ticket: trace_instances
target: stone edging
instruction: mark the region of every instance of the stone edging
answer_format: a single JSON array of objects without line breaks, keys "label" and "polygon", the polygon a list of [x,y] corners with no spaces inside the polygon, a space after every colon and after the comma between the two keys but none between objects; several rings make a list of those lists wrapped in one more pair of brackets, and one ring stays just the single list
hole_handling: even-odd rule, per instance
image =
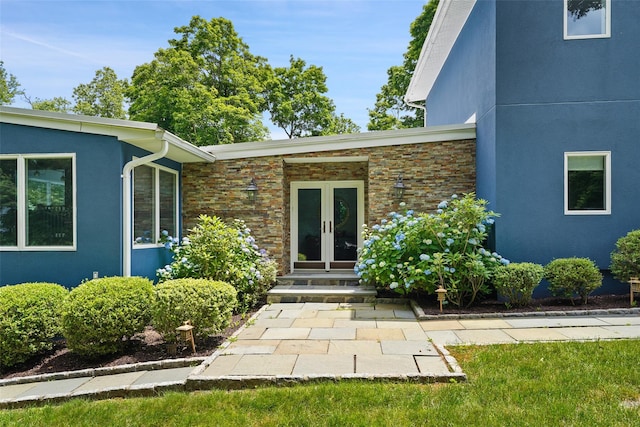
[{"label": "stone edging", "polygon": [[462,314],[451,314],[429,315],[425,314],[423,309],[413,300],[408,301],[415,315],[418,320],[449,320],[470,319],[493,318],[512,318],[535,317],[567,317],[590,316],[634,315],[640,315],[640,307],[628,308],[605,309],[583,310],[549,311],[515,312],[472,313]]}]

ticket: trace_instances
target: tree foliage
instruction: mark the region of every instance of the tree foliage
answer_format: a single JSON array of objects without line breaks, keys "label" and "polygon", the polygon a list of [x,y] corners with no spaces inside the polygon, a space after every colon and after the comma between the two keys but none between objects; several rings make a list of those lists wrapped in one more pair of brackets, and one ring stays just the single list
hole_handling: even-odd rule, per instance
[{"label": "tree foliage", "polygon": [[0,105],[7,105],[12,103],[16,96],[23,94],[23,92],[20,88],[20,84],[17,79],[13,74],[8,73],[4,67],[3,61],[0,61]]},{"label": "tree foliage", "polygon": [[170,48],[156,51],[154,60],[135,68],[130,88],[127,93],[131,101],[129,112],[132,119],[154,122],[166,129],[197,145],[212,145],[265,139],[268,133],[261,121],[261,115],[266,106],[263,96],[265,82],[269,74],[265,59],[251,54],[248,47],[238,35],[229,20],[217,17],[209,21],[195,15],[188,26],[178,27],[174,31],[180,38],[169,40]]},{"label": "tree foliage", "polygon": [[376,96],[376,102],[374,108],[369,110],[369,118],[368,129],[372,131],[418,127],[423,126],[424,120],[424,110],[405,105],[403,98],[407,90],[423,45],[427,35],[438,5],[439,0],[431,0],[423,7],[423,11],[410,26],[410,34],[412,38],[404,55],[403,65],[392,66],[387,71],[388,79]]},{"label": "tree foliage", "polygon": [[74,113],[101,117],[122,119],[126,118],[126,112],[124,106],[125,96],[125,92],[128,86],[127,79],[119,80],[114,70],[108,67],[104,67],[96,71],[95,76],[92,81],[86,84],[81,84],[74,88],[73,93],[73,97],[75,104],[72,110]]},{"label": "tree foliage", "polygon": [[326,77],[321,67],[313,65],[306,66],[306,62],[302,59],[291,56],[289,67],[277,67],[273,69],[273,75],[267,85],[267,101],[272,123],[284,130],[289,138],[295,138],[313,135],[320,135],[327,131],[334,122],[334,115],[335,107],[332,100],[324,95],[328,90],[326,83]]},{"label": "tree foliage", "polygon": [[52,111],[53,112],[68,113],[72,107],[72,103],[64,97],[56,97],[49,99],[44,99],[36,98],[33,100],[25,96],[28,102],[34,110]]}]

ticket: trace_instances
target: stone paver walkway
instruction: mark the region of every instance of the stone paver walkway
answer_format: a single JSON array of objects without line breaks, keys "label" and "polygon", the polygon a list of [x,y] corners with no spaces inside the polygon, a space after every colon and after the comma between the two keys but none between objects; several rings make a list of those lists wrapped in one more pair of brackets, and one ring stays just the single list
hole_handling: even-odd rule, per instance
[{"label": "stone paver walkway", "polygon": [[428,382],[457,380],[462,382],[467,378],[444,346],[467,344],[519,343],[545,341],[640,339],[640,314],[634,313],[619,315],[504,317],[473,319],[418,320],[409,306],[388,304],[300,303],[266,305],[213,355],[207,358],[168,361],[4,380],[0,380],[0,407],[17,407],[36,403],[61,401],[75,397],[102,398],[155,395],[164,390],[193,390],[252,387],[261,384],[277,384],[306,381],[366,378],[379,378]]}]

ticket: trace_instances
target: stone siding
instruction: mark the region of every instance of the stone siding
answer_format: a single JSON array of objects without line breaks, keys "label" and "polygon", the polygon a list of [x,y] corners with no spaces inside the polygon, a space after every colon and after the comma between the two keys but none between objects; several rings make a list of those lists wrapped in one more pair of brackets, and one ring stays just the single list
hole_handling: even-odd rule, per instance
[{"label": "stone siding", "polygon": [[[227,220],[235,218],[244,220],[253,233],[260,247],[267,249],[270,255],[278,261],[281,275],[290,271],[290,203],[290,182],[295,181],[318,181],[363,180],[365,187],[365,222],[370,225],[377,223],[389,213],[399,209],[399,201],[394,199],[393,188],[399,173],[403,175],[406,191],[403,200],[407,207],[421,213],[433,211],[439,202],[455,193],[462,194],[475,191],[475,140],[435,142],[342,150],[228,160],[218,160],[212,164],[185,164],[183,168],[183,225],[185,233],[197,223],[200,214],[215,215]],[[254,177],[259,188],[255,202],[250,202],[244,190],[248,185]],[[299,158],[339,158],[335,161],[300,163]],[[368,157],[367,161],[342,162],[345,157]],[[286,163],[287,158],[297,158],[297,163]]]}]

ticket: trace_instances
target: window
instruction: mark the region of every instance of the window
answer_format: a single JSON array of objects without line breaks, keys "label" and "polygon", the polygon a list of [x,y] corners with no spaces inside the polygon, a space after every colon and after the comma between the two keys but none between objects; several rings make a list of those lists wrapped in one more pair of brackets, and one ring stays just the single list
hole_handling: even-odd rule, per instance
[{"label": "window", "polygon": [[134,244],[138,246],[143,245],[156,245],[165,231],[170,236],[177,236],[177,227],[178,221],[177,217],[178,207],[177,187],[178,181],[176,172],[156,165],[143,165],[135,168],[133,174],[133,228]]},{"label": "window", "polygon": [[611,0],[564,0],[564,39],[601,38],[610,37],[611,17]]},{"label": "window", "polygon": [[610,152],[577,152],[575,153],[565,153],[565,214],[610,214],[611,202]]},{"label": "window", "polygon": [[0,157],[0,247],[21,250],[36,249],[75,250],[75,156],[71,154],[50,155],[20,155]]}]

